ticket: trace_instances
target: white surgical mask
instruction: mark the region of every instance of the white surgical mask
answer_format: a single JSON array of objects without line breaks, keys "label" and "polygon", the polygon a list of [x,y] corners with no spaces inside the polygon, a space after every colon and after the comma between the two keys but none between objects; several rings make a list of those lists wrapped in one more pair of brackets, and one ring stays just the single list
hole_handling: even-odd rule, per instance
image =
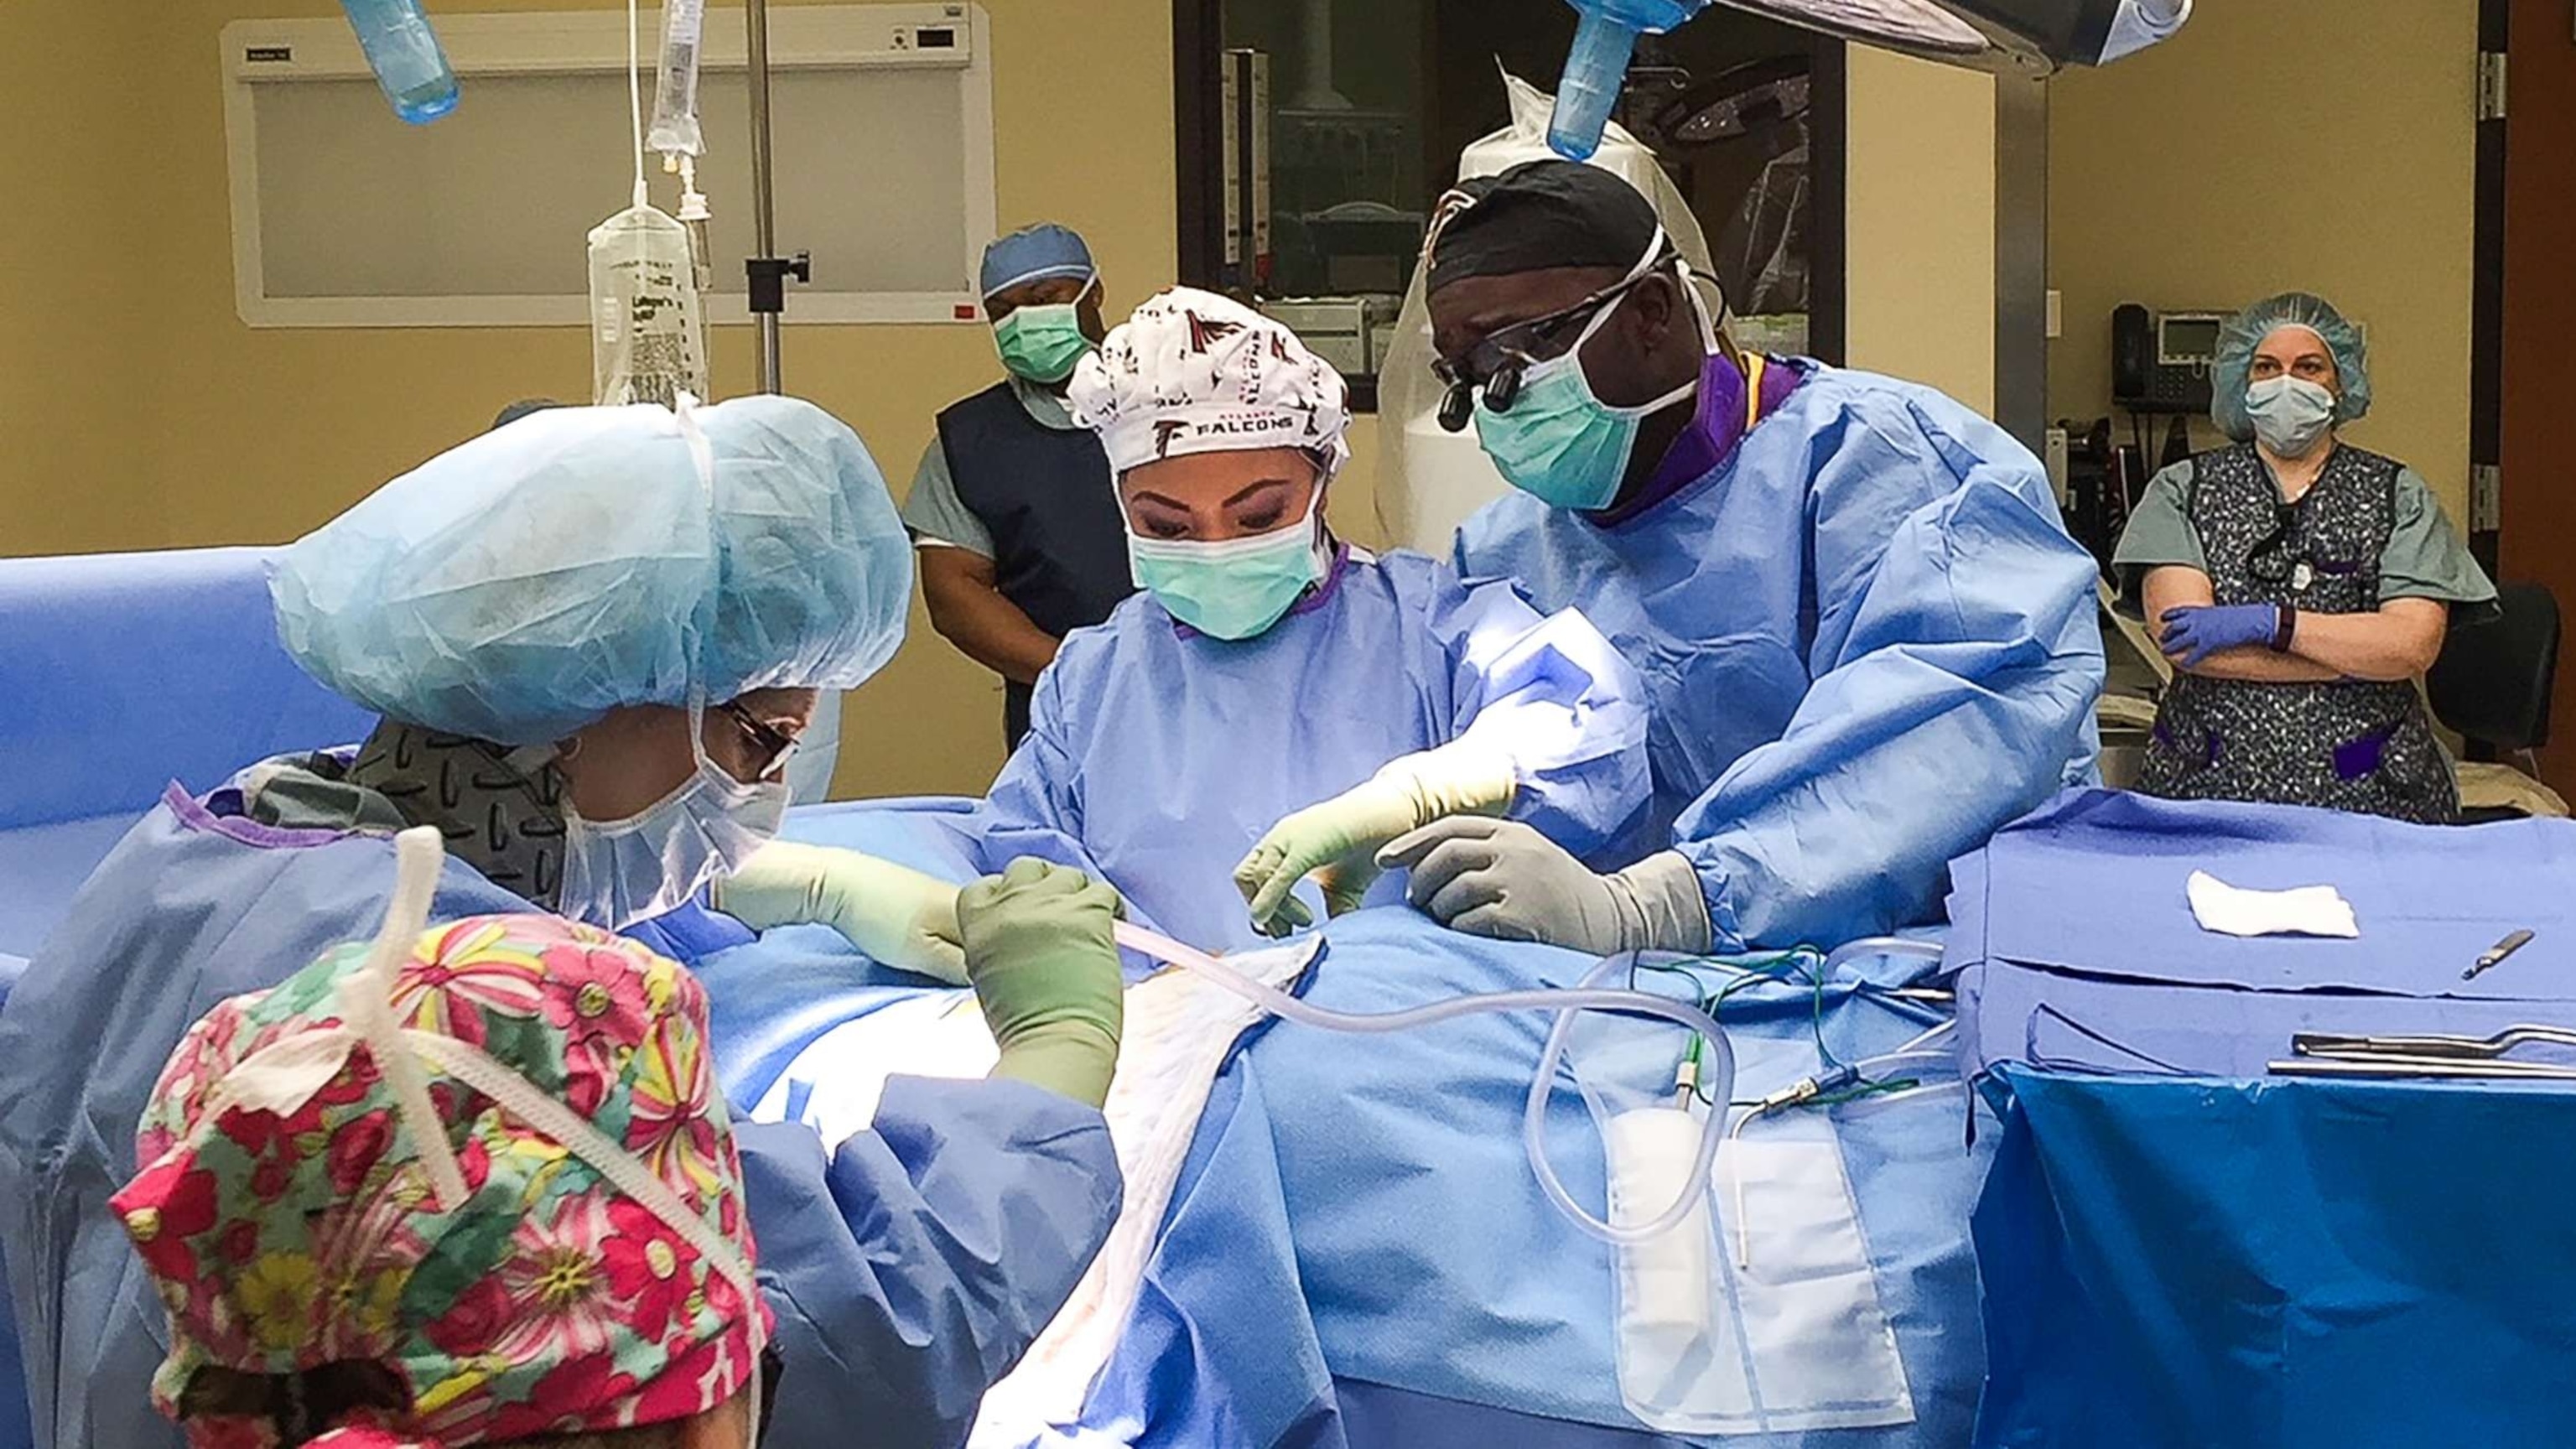
[{"label": "white surgical mask", "polygon": [[2247,387],[2247,408],[2257,438],[2277,456],[2293,459],[2305,457],[2332,428],[2336,403],[2334,393],[2323,385],[2284,375],[2253,382]]},{"label": "white surgical mask", "polygon": [[704,698],[693,695],[689,708],[689,727],[695,770],[675,791],[638,813],[620,820],[594,822],[567,805],[563,876],[557,902],[561,914],[613,931],[673,910],[715,878],[739,870],[759,848],[776,838],[791,796],[784,780],[741,783],[709,757],[703,744],[705,709]]}]

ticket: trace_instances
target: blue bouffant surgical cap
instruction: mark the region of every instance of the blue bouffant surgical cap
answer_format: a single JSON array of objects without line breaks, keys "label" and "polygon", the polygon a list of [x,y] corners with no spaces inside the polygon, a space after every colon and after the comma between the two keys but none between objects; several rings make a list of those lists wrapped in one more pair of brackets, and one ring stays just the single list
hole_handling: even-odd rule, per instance
[{"label": "blue bouffant surgical cap", "polygon": [[2257,302],[2235,315],[2222,330],[2212,366],[2212,419],[2227,436],[2240,442],[2254,438],[2246,395],[2253,356],[2263,340],[2279,327],[2296,325],[2318,334],[2335,362],[2339,395],[2335,416],[2338,424],[2358,420],[2368,412],[2372,395],[2367,368],[2366,346],[2359,330],[2320,296],[2291,291]]},{"label": "blue bouffant surgical cap", "polygon": [[980,278],[981,296],[988,301],[1000,292],[1025,283],[1059,277],[1091,279],[1097,271],[1088,246],[1078,234],[1060,225],[1044,222],[993,240],[984,250]]},{"label": "blue bouffant surgical cap", "polygon": [[514,746],[558,740],[620,706],[728,700],[762,687],[852,688],[878,670],[902,642],[911,585],[911,550],[880,471],[855,433],[817,406],[790,398],[757,396],[680,412],[651,405],[549,409],[458,446],[392,482],[284,552],[270,584],[282,644],[321,683],[370,709],[411,724]]}]

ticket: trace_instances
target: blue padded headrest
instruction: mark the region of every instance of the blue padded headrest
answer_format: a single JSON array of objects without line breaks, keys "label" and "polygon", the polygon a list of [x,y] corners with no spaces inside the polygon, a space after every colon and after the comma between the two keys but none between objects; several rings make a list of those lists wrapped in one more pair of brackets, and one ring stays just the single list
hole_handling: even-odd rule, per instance
[{"label": "blue padded headrest", "polygon": [[283,752],[357,742],[373,727],[368,713],[314,683],[278,645],[265,570],[273,549],[234,548],[113,555],[0,559],[0,760],[0,829],[145,810],[174,778],[196,792],[211,789],[241,767]]}]

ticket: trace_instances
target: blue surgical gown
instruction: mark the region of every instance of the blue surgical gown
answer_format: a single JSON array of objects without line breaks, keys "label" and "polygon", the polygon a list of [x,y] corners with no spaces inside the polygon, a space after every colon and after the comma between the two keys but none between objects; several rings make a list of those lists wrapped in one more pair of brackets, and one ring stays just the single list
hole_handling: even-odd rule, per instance
[{"label": "blue surgical gown", "polygon": [[[1138,915],[1166,933],[1208,949],[1237,949],[1257,943],[1231,869],[1281,817],[1362,783],[1391,759],[1463,739],[1488,743],[1515,762],[1519,788],[1512,812],[1578,854],[1594,854],[1642,821],[1647,795],[1644,714],[1638,680],[1610,644],[1576,612],[1543,617],[1505,582],[1461,582],[1446,565],[1417,554],[1345,550],[1324,587],[1258,637],[1233,643],[1182,629],[1150,593],[1130,597],[1101,627],[1073,632],[1037,685],[1030,732],[966,827],[982,870],[997,871],[1018,855],[1037,855],[1094,871],[1117,887]],[[1369,894],[1370,905],[1402,901],[1401,881],[1386,879]]]},{"label": "blue surgical gown", "polygon": [[2040,463],[2001,429],[1933,389],[1804,361],[1805,380],[1696,483],[1608,527],[1515,492],[1468,520],[1456,540],[1461,571],[1517,578],[1541,608],[1580,608],[1640,670],[1651,701],[1654,810],[1699,875],[1720,949],[1842,941],[1933,915],[1947,863],[2063,786],[2091,781],[2097,745],[2091,713],[2104,681],[2092,558],[2065,533]]},{"label": "blue surgical gown", "polygon": [[[166,1318],[106,1199],[134,1172],[133,1138],[151,1088],[185,1027],[222,997],[272,986],[331,945],[375,933],[394,877],[390,839],[341,831],[281,829],[211,812],[174,790],[101,864],[0,1011],[0,1254],[10,1275],[39,1445],[127,1449],[178,1445],[178,1431],[151,1408],[147,1384],[165,1349]],[[984,1389],[1007,1370],[1069,1294],[1114,1222],[1122,1186],[1103,1117],[1090,1107],[1018,1082],[892,1080],[872,1129],[833,1146],[799,1125],[737,1127],[760,1263],[788,1366],[771,1449],[824,1449],[853,1441],[933,1445],[960,1443]],[[451,858],[433,908],[433,920],[530,908]]]}]

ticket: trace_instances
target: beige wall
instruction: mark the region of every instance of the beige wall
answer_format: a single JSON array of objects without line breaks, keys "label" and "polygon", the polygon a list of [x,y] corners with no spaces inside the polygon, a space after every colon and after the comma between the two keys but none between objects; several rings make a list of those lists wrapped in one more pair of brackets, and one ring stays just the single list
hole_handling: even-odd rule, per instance
[{"label": "beige wall", "polygon": [[1846,212],[1848,242],[1846,358],[1850,365],[1929,384],[1982,412],[1992,409],[1994,391],[1994,169],[1995,97],[1992,77],[1856,47],[1849,50],[1849,142]]},{"label": "beige wall", "polygon": [[2109,410],[2108,313],[2125,300],[2160,308],[2233,308],[2285,289],[2316,290],[2368,327],[2376,404],[2351,438],[2410,464],[2433,483],[2456,523],[2465,521],[2473,228],[2475,0],[2336,0],[2330,7],[2265,0],[2210,0],[2173,41],[2099,72],[2070,72],[2050,84],[2050,275],[2063,295],[2064,335],[2050,347],[2050,414],[2090,419]]},{"label": "beige wall", "polygon": [[16,202],[0,232],[0,554],[154,546],[168,538],[148,464],[146,379],[137,374],[143,321],[158,292],[149,258],[144,190],[122,180],[136,163],[140,128],[126,115],[130,100],[102,94],[101,77],[123,76],[155,30],[154,7],[83,0],[24,0],[0,7],[0,84],[26,153],[10,162]]}]

